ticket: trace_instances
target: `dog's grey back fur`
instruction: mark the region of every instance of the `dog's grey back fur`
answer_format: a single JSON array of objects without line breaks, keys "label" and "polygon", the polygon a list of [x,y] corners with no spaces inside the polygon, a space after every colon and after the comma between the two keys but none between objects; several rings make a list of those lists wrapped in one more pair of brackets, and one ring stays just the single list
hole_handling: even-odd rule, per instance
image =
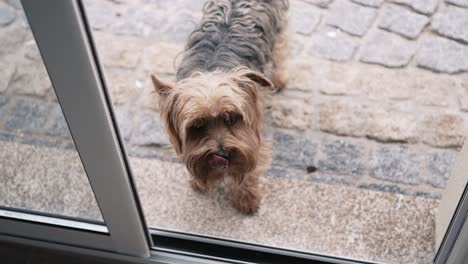
[{"label": "dog's grey back fur", "polygon": [[288,0],[210,0],[203,6],[203,21],[190,35],[184,54],[177,72],[177,79],[180,80],[188,77],[194,72],[202,72],[218,70],[224,70],[228,71],[239,66],[245,66],[253,70],[264,72],[264,67],[272,60],[272,52],[275,41],[275,37],[282,29],[282,23],[288,7]]}]

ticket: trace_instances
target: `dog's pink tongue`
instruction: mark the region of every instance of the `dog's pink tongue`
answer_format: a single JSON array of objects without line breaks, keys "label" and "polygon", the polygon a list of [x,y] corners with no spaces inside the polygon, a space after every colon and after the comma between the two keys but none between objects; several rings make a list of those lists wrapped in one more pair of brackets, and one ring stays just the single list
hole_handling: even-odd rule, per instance
[{"label": "dog's pink tongue", "polygon": [[223,169],[228,167],[229,163],[230,162],[226,159],[220,156],[215,154],[210,158],[208,162],[210,167],[213,168],[223,168]]}]

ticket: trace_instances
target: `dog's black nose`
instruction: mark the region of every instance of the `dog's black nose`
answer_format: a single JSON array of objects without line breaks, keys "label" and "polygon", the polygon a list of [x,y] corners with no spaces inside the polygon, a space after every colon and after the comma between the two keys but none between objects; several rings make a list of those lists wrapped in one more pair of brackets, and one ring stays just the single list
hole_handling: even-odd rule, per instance
[{"label": "dog's black nose", "polygon": [[227,160],[230,160],[231,155],[230,154],[228,151],[222,149],[218,151],[215,154]]}]

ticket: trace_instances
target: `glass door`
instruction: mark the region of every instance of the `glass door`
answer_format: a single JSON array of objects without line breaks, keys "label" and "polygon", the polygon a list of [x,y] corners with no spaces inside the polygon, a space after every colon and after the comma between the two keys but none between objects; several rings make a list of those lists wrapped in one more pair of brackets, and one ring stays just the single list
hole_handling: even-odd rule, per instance
[{"label": "glass door", "polygon": [[21,237],[103,250],[144,257],[149,255],[148,244],[130,181],[127,175],[128,171],[120,149],[118,133],[114,129],[112,111],[108,108],[97,65],[93,60],[94,56],[92,46],[88,36],[78,1],[25,1],[21,3],[14,1],[2,2],[1,46],[2,79],[0,93],[0,133],[1,137],[0,190],[0,235],[7,238]]}]

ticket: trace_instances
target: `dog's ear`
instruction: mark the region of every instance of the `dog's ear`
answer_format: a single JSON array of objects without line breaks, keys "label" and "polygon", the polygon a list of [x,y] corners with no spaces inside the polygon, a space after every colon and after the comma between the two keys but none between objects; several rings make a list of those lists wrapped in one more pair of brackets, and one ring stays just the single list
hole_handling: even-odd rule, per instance
[{"label": "dog's ear", "polygon": [[151,78],[154,88],[159,95],[163,96],[168,94],[172,88],[173,86],[173,84],[165,82],[159,79],[155,74],[151,74]]},{"label": "dog's ear", "polygon": [[260,73],[255,71],[246,71],[243,76],[253,81],[262,87],[264,87],[268,89],[273,90],[275,89],[273,84],[267,77]]}]

